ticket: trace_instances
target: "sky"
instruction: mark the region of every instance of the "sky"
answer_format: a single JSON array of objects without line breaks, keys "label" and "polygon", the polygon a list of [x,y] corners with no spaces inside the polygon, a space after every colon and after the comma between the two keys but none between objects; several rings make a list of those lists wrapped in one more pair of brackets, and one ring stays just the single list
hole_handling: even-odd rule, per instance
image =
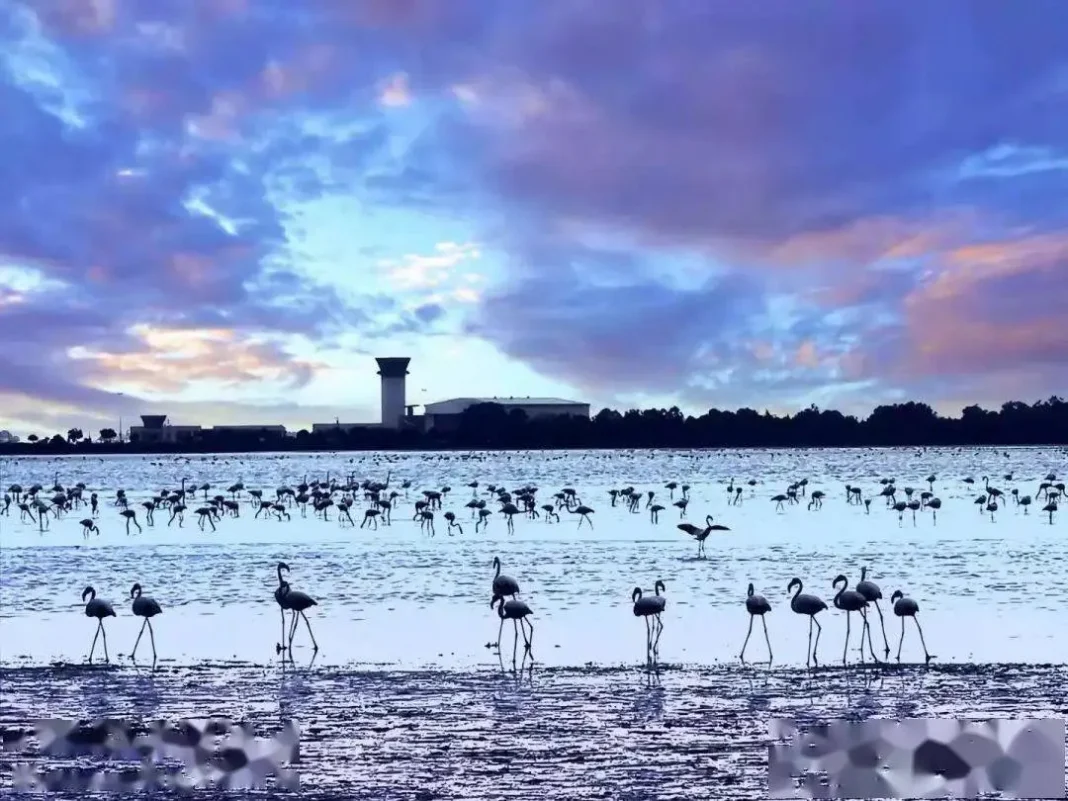
[{"label": "sky", "polygon": [[1043,399],[1068,387],[1068,3],[1030,0],[1025,11],[1002,0],[866,1],[814,0],[193,0],[8,0],[0,7],[0,426],[22,434],[117,426],[141,413],[166,413],[175,424],[373,422],[380,416],[375,356],[410,356],[409,403],[463,396],[555,396],[616,408],[677,405],[689,413],[744,406],[784,413],[814,404],[863,415],[880,403],[916,399],[951,414],[968,404]]}]

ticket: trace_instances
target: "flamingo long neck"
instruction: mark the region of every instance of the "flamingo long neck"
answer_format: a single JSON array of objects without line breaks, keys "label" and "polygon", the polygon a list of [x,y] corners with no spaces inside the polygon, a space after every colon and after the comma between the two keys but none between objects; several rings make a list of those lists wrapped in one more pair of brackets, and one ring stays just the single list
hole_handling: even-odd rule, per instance
[{"label": "flamingo long neck", "polygon": [[[833,600],[833,603],[836,608],[842,608],[841,603],[841,597],[848,586],[848,579],[839,579],[832,585],[837,588],[838,588]],[[841,584],[840,588],[837,587]]]},{"label": "flamingo long neck", "polygon": [[[94,588],[89,588],[87,593],[88,597],[87,602],[90,602],[94,600],[96,596],[96,592]],[[83,594],[83,600],[85,597]]]},{"label": "flamingo long neck", "polygon": [[801,593],[803,589],[803,584],[799,579],[796,583],[796,590],[792,598],[792,603],[796,602]]},{"label": "flamingo long neck", "polygon": [[504,604],[505,606],[505,600],[503,596],[500,596],[498,603],[497,610],[499,618],[504,619],[505,617]]},{"label": "flamingo long neck", "polygon": [[501,572],[501,565],[499,560],[495,560],[495,571],[494,578],[499,577]]},{"label": "flamingo long neck", "polygon": [[754,588],[755,587],[751,584],[750,583],[747,589],[747,597],[751,597],[754,593],[755,592]]},{"label": "flamingo long neck", "polygon": [[277,567],[277,576],[279,584],[280,588],[285,582],[282,575],[283,568],[280,563]]}]

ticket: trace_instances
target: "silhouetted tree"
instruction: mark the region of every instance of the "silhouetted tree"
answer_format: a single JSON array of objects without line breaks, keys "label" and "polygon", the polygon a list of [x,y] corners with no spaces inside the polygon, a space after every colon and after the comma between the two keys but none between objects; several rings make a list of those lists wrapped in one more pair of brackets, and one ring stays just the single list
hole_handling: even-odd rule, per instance
[{"label": "silhouetted tree", "polygon": [[110,428],[105,428],[100,430],[98,439],[106,443],[110,443],[117,438],[117,434],[115,430]]},{"label": "silhouetted tree", "polygon": [[39,438],[35,433],[31,433],[27,438],[28,442],[34,443],[38,442]]},{"label": "silhouetted tree", "polygon": [[83,431],[79,428],[70,428],[67,433],[67,440],[71,443],[77,442],[83,438]]}]

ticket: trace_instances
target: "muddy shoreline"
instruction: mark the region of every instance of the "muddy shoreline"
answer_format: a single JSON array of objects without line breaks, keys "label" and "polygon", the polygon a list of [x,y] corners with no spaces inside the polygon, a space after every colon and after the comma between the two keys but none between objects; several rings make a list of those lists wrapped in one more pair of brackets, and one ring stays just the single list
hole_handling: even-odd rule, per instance
[{"label": "muddy shoreline", "polygon": [[[788,716],[802,723],[841,718],[974,717],[1065,717],[1068,713],[1064,692],[1068,666],[1002,664],[909,666],[858,671],[829,667],[811,673],[791,668],[662,666],[659,677],[624,668],[538,668],[516,677],[509,671],[384,671],[238,663],[215,663],[156,670],[75,665],[0,668],[0,727],[9,741],[41,718],[166,720],[218,716],[249,722],[265,737],[291,719],[301,730],[301,796],[317,799],[352,798],[438,799],[605,798],[689,798],[699,786],[706,798],[766,798],[768,719]],[[5,751],[0,769],[0,787],[11,788],[13,763],[55,766],[58,758],[37,756],[29,740],[19,751]],[[229,791],[210,794],[236,798],[253,794]]]}]

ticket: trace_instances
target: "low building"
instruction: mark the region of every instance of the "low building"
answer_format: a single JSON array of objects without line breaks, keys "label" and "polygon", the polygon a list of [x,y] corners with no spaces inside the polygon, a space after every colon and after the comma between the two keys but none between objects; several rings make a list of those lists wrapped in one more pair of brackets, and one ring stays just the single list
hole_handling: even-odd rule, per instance
[{"label": "low building", "polygon": [[590,404],[555,398],[531,397],[511,397],[458,398],[429,403],[424,406],[424,422],[425,430],[451,431],[456,429],[463,414],[468,408],[477,404],[488,403],[500,405],[508,411],[522,410],[530,420],[560,416],[590,418]]},{"label": "low building", "polygon": [[287,433],[286,426],[279,424],[231,424],[229,425],[215,425],[211,427],[210,431],[215,434],[258,434],[273,437],[285,437]]},{"label": "low building", "polygon": [[168,423],[166,415],[141,415],[142,425],[129,427],[126,432],[129,440],[136,443],[175,443],[184,441],[197,437],[204,431],[200,425],[172,425]]},{"label": "low building", "polygon": [[423,416],[414,414],[416,404],[409,404],[404,407],[406,411],[405,415],[398,419],[398,426],[386,426],[381,423],[342,423],[338,420],[332,423],[312,423],[311,434],[326,435],[333,433],[349,434],[354,431],[379,430],[384,428],[405,430],[410,429],[423,430]]},{"label": "low building", "polygon": [[340,433],[347,434],[354,430],[375,429],[382,427],[380,423],[344,423],[337,422],[333,423],[312,423],[311,434],[327,435],[333,433]]}]

